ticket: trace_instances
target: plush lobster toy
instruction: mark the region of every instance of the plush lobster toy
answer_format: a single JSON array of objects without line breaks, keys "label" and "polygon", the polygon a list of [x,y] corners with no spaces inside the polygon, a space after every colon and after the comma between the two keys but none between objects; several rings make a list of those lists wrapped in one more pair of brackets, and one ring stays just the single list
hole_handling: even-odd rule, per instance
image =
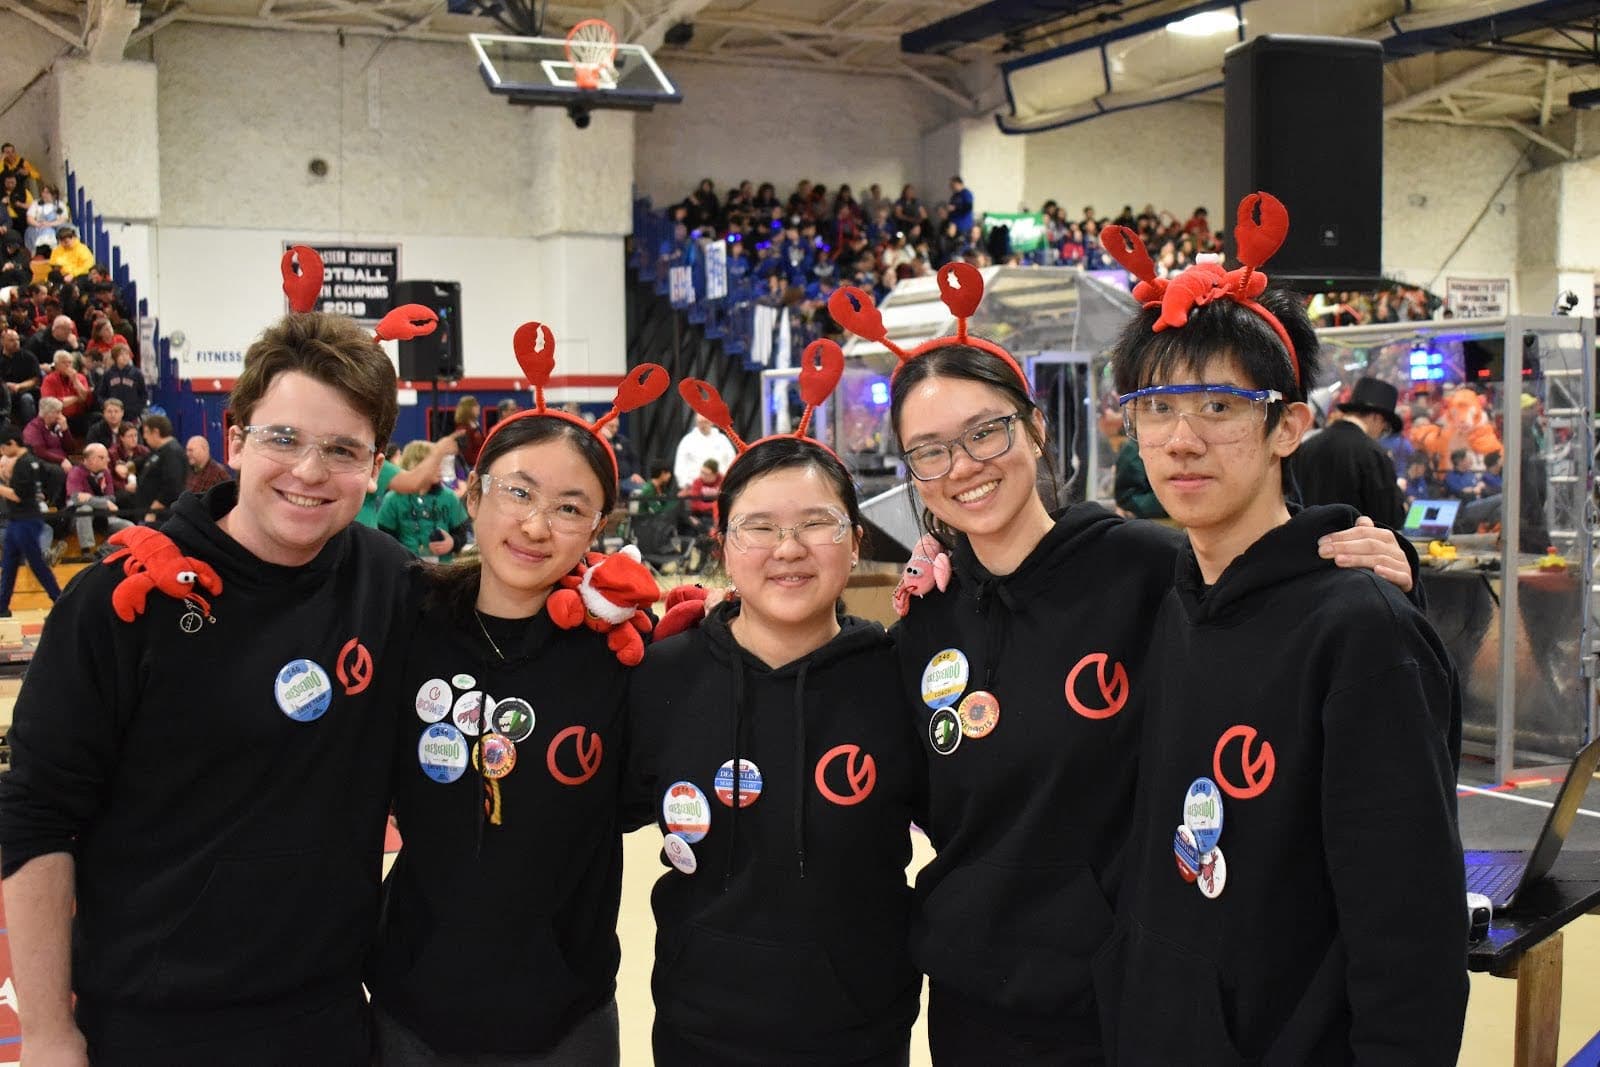
[{"label": "plush lobster toy", "polygon": [[[283,290],[294,313],[307,313],[315,310],[324,280],[324,265],[318,253],[308,246],[295,245],[284,253],[280,265],[283,278]],[[431,334],[437,326],[437,315],[433,310],[418,304],[407,304],[393,309],[381,320],[374,332],[374,339],[402,341]]]},{"label": "plush lobster toy", "polygon": [[642,660],[645,646],[642,635],[651,631],[652,623],[648,610],[660,596],[660,591],[636,546],[628,545],[613,554],[591,553],[579,563],[576,572],[561,579],[561,587],[550,594],[546,608],[553,622],[562,629],[573,629],[581,625],[607,636],[607,644],[624,666],[635,666]]},{"label": "plush lobster toy", "polygon": [[197,584],[215,597],[222,592],[222,581],[213,568],[203,561],[184,554],[168,536],[148,527],[134,526],[114,533],[108,540],[118,548],[103,558],[102,563],[113,566],[120,562],[126,575],[112,592],[112,608],[122,621],[131,622],[145,611],[149,593],[156,591],[176,600],[193,602],[203,616],[210,617],[210,603],[196,589]]},{"label": "plush lobster toy", "polygon": [[942,592],[947,588],[952,572],[951,560],[941,544],[932,534],[926,534],[918,542],[892,595],[894,609],[897,615],[903,618],[909,613],[912,596],[922,597],[935,588]]}]

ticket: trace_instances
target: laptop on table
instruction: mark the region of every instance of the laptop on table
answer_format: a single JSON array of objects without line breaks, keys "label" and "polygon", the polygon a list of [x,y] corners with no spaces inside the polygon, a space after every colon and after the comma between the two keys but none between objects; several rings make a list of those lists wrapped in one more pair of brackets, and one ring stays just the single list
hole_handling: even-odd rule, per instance
[{"label": "laptop on table", "polygon": [[1410,539],[1423,541],[1448,538],[1456,521],[1461,504],[1460,500],[1434,500],[1418,499],[1413,502],[1404,522],[1403,534]]},{"label": "laptop on table", "polygon": [[1465,852],[1466,890],[1488,896],[1497,910],[1512,907],[1519,892],[1548,874],[1561,850],[1583,800],[1586,789],[1600,762],[1600,738],[1596,738],[1578,752],[1571,765],[1532,850],[1490,851],[1469,851]]}]

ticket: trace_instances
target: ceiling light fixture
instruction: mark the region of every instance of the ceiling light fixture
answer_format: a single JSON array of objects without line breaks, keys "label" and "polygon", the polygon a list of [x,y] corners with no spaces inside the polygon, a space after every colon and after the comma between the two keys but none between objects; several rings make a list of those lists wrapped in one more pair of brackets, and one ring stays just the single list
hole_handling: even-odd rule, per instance
[{"label": "ceiling light fixture", "polygon": [[1186,37],[1204,37],[1237,31],[1241,22],[1233,10],[1212,10],[1197,13],[1180,20],[1168,23],[1165,28],[1167,32]]}]

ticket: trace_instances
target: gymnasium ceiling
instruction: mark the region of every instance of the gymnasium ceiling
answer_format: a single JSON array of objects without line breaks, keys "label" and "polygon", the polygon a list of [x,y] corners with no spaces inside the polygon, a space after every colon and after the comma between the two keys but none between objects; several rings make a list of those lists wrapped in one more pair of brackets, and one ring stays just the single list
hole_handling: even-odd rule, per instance
[{"label": "gymnasium ceiling", "polygon": [[[605,4],[519,0],[190,0],[0,0],[0,38],[35,42],[29,62],[13,62],[9,47],[0,46],[0,114],[19,89],[61,55],[85,54],[108,60],[174,22],[253,27],[288,33],[334,33],[456,41],[468,32],[510,32],[504,22],[526,29],[538,18],[545,36],[561,36],[575,21],[601,13],[617,25],[623,39],[647,44],[669,72],[675,55],[702,61],[885,75],[913,80],[963,114],[1005,108],[1002,65],[1053,50],[1064,53],[1050,73],[1051,99],[1033,103],[1044,120],[1181,93],[1217,99],[1221,57],[1237,33],[1187,39],[1165,32],[1165,23],[1201,7],[1234,6],[1183,0],[720,0],[614,0]],[[1247,0],[1241,6],[1249,33],[1284,32],[1373,37],[1406,42],[1407,57],[1391,60],[1385,68],[1387,114],[1391,119],[1507,128],[1562,154],[1571,154],[1541,131],[1566,110],[1568,92],[1600,88],[1600,13],[1590,0]],[[1450,27],[1494,15],[1493,39],[1483,40]],[[669,28],[692,25],[693,37],[685,44],[664,45]]]}]

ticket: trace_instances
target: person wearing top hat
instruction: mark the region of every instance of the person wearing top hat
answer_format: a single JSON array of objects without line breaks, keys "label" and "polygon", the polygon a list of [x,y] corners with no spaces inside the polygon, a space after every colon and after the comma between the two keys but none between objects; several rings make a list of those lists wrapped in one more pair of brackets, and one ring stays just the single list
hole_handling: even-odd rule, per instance
[{"label": "person wearing top hat", "polygon": [[1392,460],[1378,442],[1380,436],[1398,431],[1401,421],[1395,410],[1399,395],[1394,385],[1369,376],[1357,380],[1348,400],[1336,406],[1341,415],[1322,432],[1305,441],[1293,456],[1292,468],[1304,505],[1347,503],[1378,523],[1397,530],[1404,524],[1404,506]]}]

